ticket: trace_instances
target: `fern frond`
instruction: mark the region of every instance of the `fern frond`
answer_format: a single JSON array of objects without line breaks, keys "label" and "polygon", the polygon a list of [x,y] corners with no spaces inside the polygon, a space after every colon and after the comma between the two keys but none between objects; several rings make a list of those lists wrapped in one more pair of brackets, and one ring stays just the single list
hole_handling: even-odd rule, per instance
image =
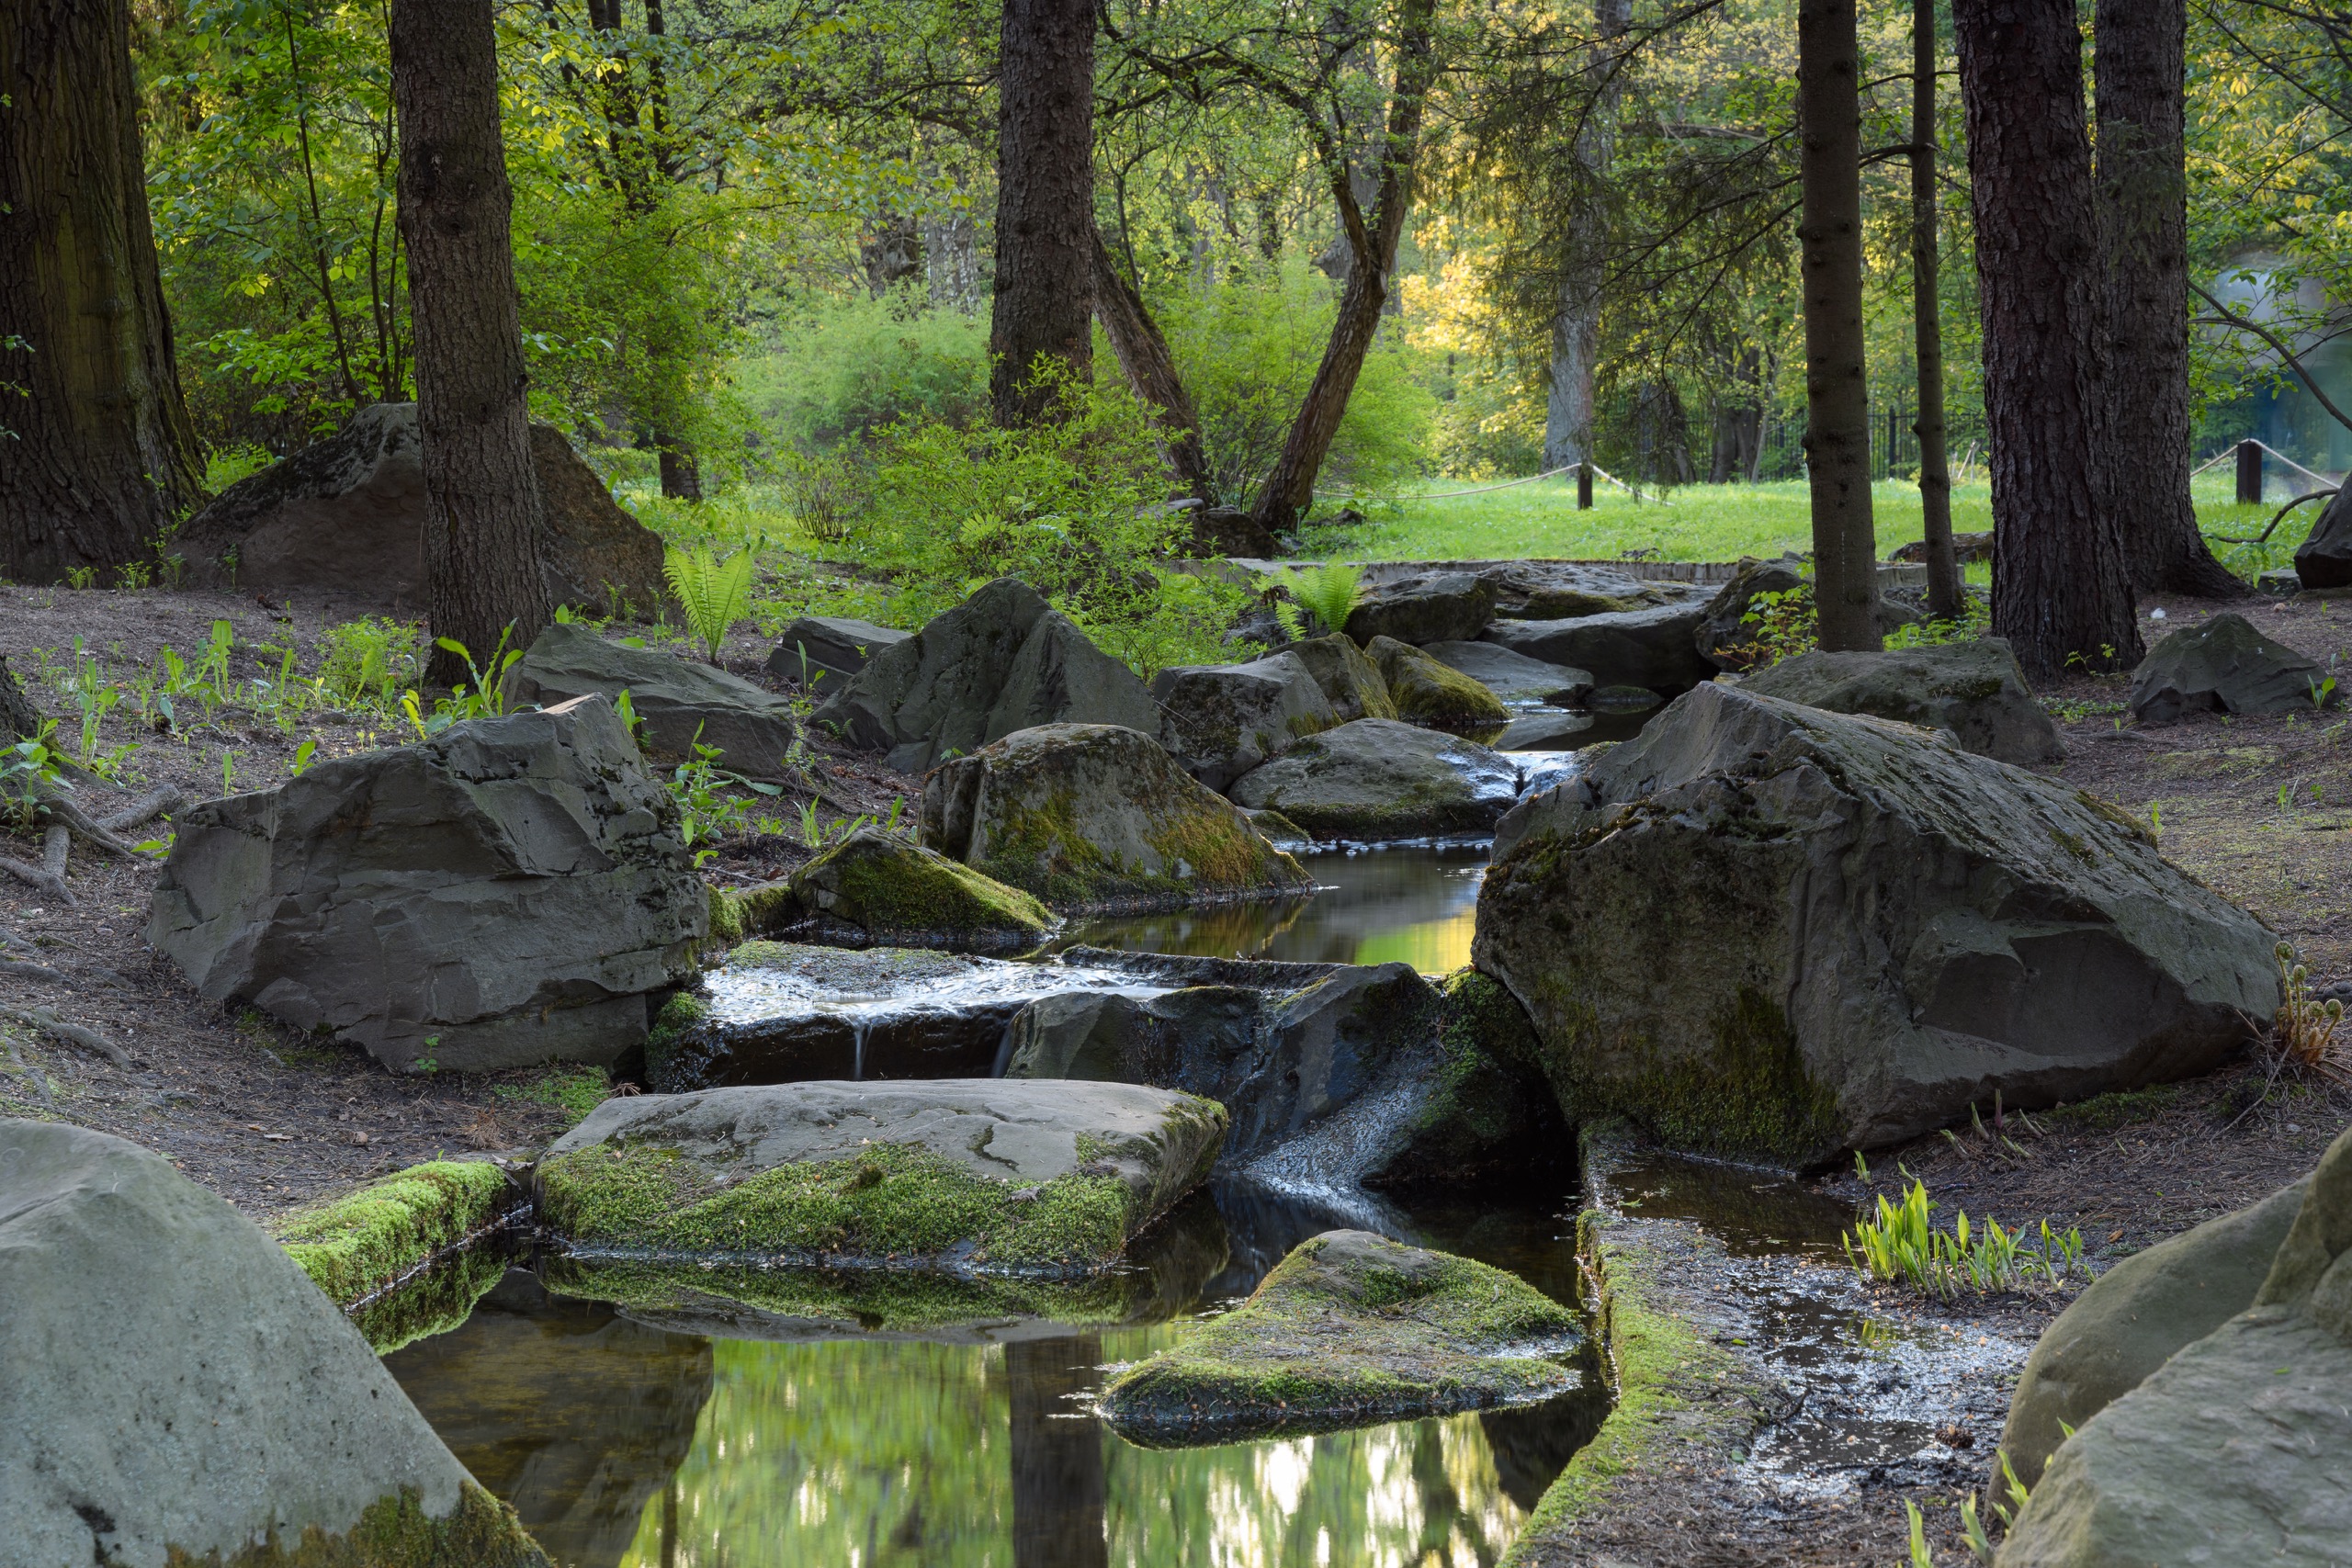
[{"label": "fern frond", "polygon": [[[1327,633],[1340,632],[1359,601],[1362,570],[1351,564],[1333,561],[1305,571],[1295,568],[1287,570],[1282,584],[1296,605],[1314,617]],[[1306,636],[1303,619],[1295,612],[1278,608],[1278,616],[1294,639]]]},{"label": "fern frond", "polygon": [[690,632],[704,644],[712,662],[718,662],[719,650],[731,626],[748,614],[755,550],[749,547],[722,558],[710,548],[689,551],[670,546],[665,551],[663,574],[678,601]]}]

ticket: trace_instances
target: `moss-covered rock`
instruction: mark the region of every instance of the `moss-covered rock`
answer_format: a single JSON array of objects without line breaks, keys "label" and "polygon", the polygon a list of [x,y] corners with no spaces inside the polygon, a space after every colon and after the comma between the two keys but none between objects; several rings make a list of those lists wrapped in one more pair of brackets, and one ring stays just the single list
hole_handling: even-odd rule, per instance
[{"label": "moss-covered rock", "polygon": [[1049,931],[1055,918],[1035,897],[902,837],[866,827],[805,863],[783,882],[737,897],[746,934],[862,946],[930,947],[956,952],[1020,951],[1035,945]]},{"label": "moss-covered rock", "polygon": [[551,1568],[548,1559],[523,1529],[513,1510],[469,1478],[459,1483],[459,1504],[447,1515],[435,1517],[413,1487],[386,1497],[370,1506],[348,1532],[331,1532],[313,1525],[294,1535],[274,1533],[264,1542],[245,1544],[224,1556],[217,1550],[196,1555],[175,1545],[166,1550],[164,1568]]},{"label": "moss-covered rock", "polygon": [[1291,643],[1286,649],[1305,664],[1330,703],[1340,723],[1366,717],[1393,719],[1399,716],[1380,668],[1351,636],[1337,634]]},{"label": "moss-covered rock", "polygon": [[1489,832],[1517,798],[1520,775],[1516,764],[1467,739],[1391,720],[1366,718],[1311,737],[1286,754],[1237,780],[1231,798],[1246,809],[1274,809],[1319,838],[1371,840]]},{"label": "moss-covered rock", "polygon": [[1420,1092],[1394,1150],[1367,1184],[1381,1189],[1460,1191],[1502,1181],[1521,1182],[1565,1163],[1571,1138],[1543,1071],[1540,1047],[1524,1010],[1500,982],[1469,968],[1449,976],[1443,986],[1434,1061],[1418,1075]]},{"label": "moss-covered rock", "polygon": [[1129,1439],[1157,1444],[1215,1442],[1243,1435],[1325,1430],[1528,1401],[1570,1389],[1577,1374],[1557,1358],[1573,1347],[1579,1331],[1576,1314],[1511,1275],[1473,1260],[1406,1246],[1363,1231],[1333,1231],[1303,1242],[1268,1274],[1246,1304],[1193,1328],[1182,1343],[1115,1375],[1105,1387],[1101,1408],[1111,1425]]},{"label": "moss-covered rock", "polygon": [[1484,684],[1415,647],[1385,636],[1374,637],[1365,649],[1381,671],[1399,718],[1414,723],[1440,727],[1458,727],[1507,722],[1510,713],[1503,701]]},{"label": "moss-covered rock", "polygon": [[845,1267],[933,1268],[955,1271],[1082,1276],[1110,1265],[1132,1236],[1206,1178],[1226,1130],[1223,1108],[1193,1096],[1129,1085],[945,1079],[914,1083],[814,1082],[616,1099],[552,1146],[535,1172],[542,1219],[576,1247],[610,1253]]},{"label": "moss-covered rock", "polygon": [[1134,910],[1297,893],[1312,886],[1311,878],[1287,855],[1275,849],[1236,807],[1189,775],[1159,743],[1140,732],[1110,725],[1046,725],[1021,731],[933,770],[924,782],[922,827],[926,843],[1001,883],[1024,890],[1058,910]]},{"label": "moss-covered rock", "polygon": [[521,1195],[500,1168],[486,1161],[442,1161],[410,1168],[338,1198],[296,1210],[277,1222],[275,1232],[287,1253],[333,1301],[347,1306],[464,1241],[520,1203]]},{"label": "moss-covered rock", "polygon": [[352,1314],[353,1323],[379,1356],[390,1354],[417,1341],[455,1329],[469,1318],[477,1302],[498,1283],[510,1265],[509,1248],[492,1244],[459,1248],[436,1261],[420,1274],[381,1293]]}]

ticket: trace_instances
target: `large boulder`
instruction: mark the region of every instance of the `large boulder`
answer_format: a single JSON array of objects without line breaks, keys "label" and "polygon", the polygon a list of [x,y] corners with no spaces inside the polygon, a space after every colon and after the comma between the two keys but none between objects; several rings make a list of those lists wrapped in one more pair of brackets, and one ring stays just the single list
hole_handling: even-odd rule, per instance
[{"label": "large boulder", "polygon": [[1053,724],[1023,730],[937,767],[924,781],[922,822],[925,843],[1001,882],[1025,890],[1057,909],[1138,909],[1300,892],[1313,885],[1295,861],[1272,846],[1235,806],[1190,776],[1155,740],[1132,729],[1112,725]]},{"label": "large boulder", "polygon": [[2344,1260],[2352,1237],[2352,1134],[2346,1134],[2324,1154],[2251,1306],[2174,1354],[2085,1424],[2052,1454],[1996,1557],[2001,1568],[2137,1568],[2143,1564],[2283,1564],[2309,1568],[2343,1563],[2352,1537],[2352,1481],[2342,1457],[2352,1446],[2352,1264]]},{"label": "large boulder", "polygon": [[28,1564],[260,1562],[255,1542],[300,1546],[304,1562],[457,1568],[545,1567],[546,1560],[510,1514],[467,1473],[340,1312],[255,1224],[154,1155],[117,1138],[65,1124],[0,1121],[0,1537],[7,1562]]},{"label": "large boulder", "polygon": [[1272,808],[1317,837],[1376,840],[1483,833],[1491,829],[1518,796],[1517,767],[1484,745],[1397,721],[1366,718],[1310,737],[1282,757],[1242,776],[1228,792],[1235,802],[1250,809]]},{"label": "large boulder", "polygon": [[1479,682],[1508,703],[1550,703],[1565,705],[1580,703],[1589,696],[1595,683],[1590,671],[1545,662],[1521,655],[1489,641],[1456,641],[1428,644],[1420,650],[1448,667]]},{"label": "large boulder", "polygon": [[1441,641],[1465,641],[1477,637],[1495,614],[1496,586],[1464,571],[1401,579],[1374,586],[1346,618],[1345,634],[1366,646],[1383,635],[1411,645]]},{"label": "large boulder", "polygon": [[1164,714],[1161,741],[1187,771],[1211,789],[1221,790],[1243,773],[1287,750],[1300,739],[1340,723],[1340,717],[1307,664],[1288,649],[1247,663],[1164,668],[1154,676],[1149,690]]},{"label": "large boulder", "polygon": [[1596,685],[1635,685],[1671,694],[1713,678],[1717,667],[1697,651],[1697,631],[1706,607],[1694,602],[1677,602],[1634,610],[1544,621],[1498,621],[1488,626],[1483,639],[1537,660],[1589,671]]},{"label": "large boulder", "polygon": [[1284,650],[1304,662],[1332,707],[1338,723],[1364,717],[1395,718],[1398,715],[1378,667],[1351,637],[1335,634],[1290,643]]},{"label": "large boulder", "polygon": [[[428,520],[415,403],[379,403],[359,410],[335,434],[233,484],[188,521],[173,546],[187,561],[188,581],[197,586],[232,586],[280,595],[302,592],[346,594],[373,603],[422,609],[428,592],[425,541]],[[543,565],[551,598],[599,615],[652,616],[665,596],[662,539],[619,506],[559,430],[534,424],[530,449],[548,522]]]},{"label": "large boulder", "polygon": [[[2320,705],[2328,672],[2314,661],[2267,637],[2240,615],[2225,611],[2199,625],[2179,628],[2159,640],[2134,672],[2129,698],[2132,713],[2143,723],[2170,723],[2189,712],[2207,711],[2248,714],[2309,711]],[[2335,693],[2327,693],[2324,701],[2337,701]]]},{"label": "large boulder", "polygon": [[1769,561],[1745,557],[1737,564],[1734,576],[1709,600],[1694,631],[1695,646],[1701,657],[1718,669],[1744,671],[1758,660],[1758,627],[1747,624],[1745,618],[1758,594],[1791,592],[1803,585],[1802,562],[1791,557]]},{"label": "large boulder", "polygon": [[1054,917],[1031,895],[996,881],[933,850],[876,827],[860,829],[801,866],[779,884],[735,895],[744,934],[833,942],[850,946],[933,947],[965,953],[1031,948],[1046,934]]},{"label": "large boulder", "polygon": [[1458,728],[1498,724],[1508,721],[1509,712],[1499,696],[1481,683],[1418,648],[1384,635],[1371,638],[1366,650],[1379,667],[1401,720],[1427,726]]},{"label": "large boulder", "polygon": [[[2246,1209],[2219,1217],[2121,1260],[2096,1280],[2044,1331],[2019,1376],[1999,1447],[2020,1481],[2031,1487],[2070,1429],[2078,1429],[2115,1400],[2138,1386],[2177,1352],[2252,1306],[2309,1190],[2308,1177]],[[1988,1496],[2007,1496],[1996,1461],[1988,1479]]]},{"label": "large boulder", "polygon": [[1574,1121],[1617,1112],[1673,1146],[1801,1167],[1932,1130],[1997,1094],[2026,1107],[2209,1070],[2278,1004],[2273,938],[2258,922],[2164,860],[2133,820],[2074,787],[1963,751],[1945,737],[1884,719],[1838,715],[1711,683],[1692,692],[1565,784],[1530,797],[1498,828],[1495,862],[1481,890],[1473,959],[1527,1006],[1564,1110]]},{"label": "large boulder", "polygon": [[399,1070],[428,1058],[443,1067],[479,1072],[560,1058],[607,1065],[647,1037],[649,995],[691,978],[709,920],[709,897],[677,832],[676,807],[601,695],[544,710],[458,724],[421,743],[324,761],[277,788],[200,803],[175,817],[176,840],[153,898],[146,936],[208,999],[246,1001],[303,1030],[333,1031]]},{"label": "large boulder", "polygon": [[803,616],[787,625],[763,667],[770,675],[829,694],[845,683],[882,651],[908,638],[911,634],[851,617]]},{"label": "large boulder", "polygon": [[1515,1276],[1470,1259],[1407,1246],[1361,1230],[1338,1230],[1315,1236],[1294,1248],[1239,1308],[1195,1324],[1178,1344],[1111,1376],[1101,1404],[1109,1425],[1131,1439],[1163,1445],[1232,1441],[1236,1437],[1325,1430],[1528,1402],[1572,1388],[1577,1376],[1564,1361],[1581,1337],[1577,1315]]},{"label": "large boulder", "polygon": [[648,751],[692,761],[696,744],[717,748],[719,765],[754,778],[780,778],[798,733],[786,701],[724,670],[648,648],[632,648],[607,638],[585,625],[560,623],[548,626],[506,674],[504,690],[510,705],[530,704],[552,706],[594,693],[616,704],[625,690],[641,727],[638,738]]},{"label": "large boulder", "polygon": [[2022,767],[2047,767],[2064,761],[2067,750],[2050,716],[2034,696],[2007,640],[1988,638],[1880,652],[1807,652],[1747,676],[1743,690],[1836,712],[1871,715],[1951,732],[1966,750]]},{"label": "large boulder", "polygon": [[542,1220],[569,1242],[598,1249],[805,1264],[1088,1275],[1113,1264],[1130,1238],[1200,1184],[1215,1162],[1227,1121],[1221,1107],[1194,1096],[1141,1086],[946,1078],[899,1085],[824,1081],[613,1099],[551,1146],[536,1169]]},{"label": "large boulder", "polygon": [[887,751],[889,767],[920,773],[953,755],[968,753],[1018,730],[1051,724],[1118,725],[1157,735],[1160,718],[1148,689],[1125,664],[1096,648],[1079,628],[1017,578],[992,581],[905,639],[880,650],[812,716],[853,746]]},{"label": "large boulder", "polygon": [[[1990,562],[1993,550],[1993,532],[1987,530],[1980,532],[1954,532],[1951,539],[1956,563]],[[1889,554],[1888,561],[1925,565],[1929,559],[1925,538],[1905,543]]]},{"label": "large boulder", "polygon": [[2302,545],[2298,547],[2291,562],[2301,587],[2305,590],[2327,590],[2352,586],[2352,496],[2341,488],[2324,507]]}]

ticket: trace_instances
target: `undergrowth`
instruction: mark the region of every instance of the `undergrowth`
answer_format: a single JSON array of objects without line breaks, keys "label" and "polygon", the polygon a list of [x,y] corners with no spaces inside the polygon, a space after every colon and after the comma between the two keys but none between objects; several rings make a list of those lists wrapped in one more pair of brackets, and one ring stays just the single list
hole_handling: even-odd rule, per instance
[{"label": "undergrowth", "polygon": [[1937,1229],[1930,1215],[1939,1205],[1928,1198],[1925,1183],[1914,1178],[1900,1202],[1880,1195],[1874,1215],[1858,1218],[1856,1228],[1840,1238],[1848,1259],[1866,1277],[1885,1282],[1908,1284],[1949,1301],[1964,1292],[2024,1289],[2039,1280],[2055,1284],[2082,1269],[2083,1241],[2078,1228],[2056,1234],[2044,1219],[2036,1236],[2022,1227],[2005,1230],[1990,1213],[1973,1224],[1964,1211],[1954,1210],[1951,1229]]}]

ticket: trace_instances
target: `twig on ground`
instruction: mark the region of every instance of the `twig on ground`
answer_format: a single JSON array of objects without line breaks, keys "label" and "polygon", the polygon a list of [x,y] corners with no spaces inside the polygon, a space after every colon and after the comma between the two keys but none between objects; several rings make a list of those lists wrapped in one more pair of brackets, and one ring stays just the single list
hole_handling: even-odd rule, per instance
[{"label": "twig on ground", "polygon": [[176,810],[183,803],[184,796],[176,787],[165,784],[150,791],[121,809],[96,819],[99,825],[109,831],[119,834],[144,824],[157,817]]},{"label": "twig on ground", "polygon": [[52,1008],[39,1007],[29,1009],[0,1008],[0,1016],[6,1016],[104,1056],[116,1066],[128,1068],[133,1064],[127,1052],[96,1032],[63,1019]]}]

